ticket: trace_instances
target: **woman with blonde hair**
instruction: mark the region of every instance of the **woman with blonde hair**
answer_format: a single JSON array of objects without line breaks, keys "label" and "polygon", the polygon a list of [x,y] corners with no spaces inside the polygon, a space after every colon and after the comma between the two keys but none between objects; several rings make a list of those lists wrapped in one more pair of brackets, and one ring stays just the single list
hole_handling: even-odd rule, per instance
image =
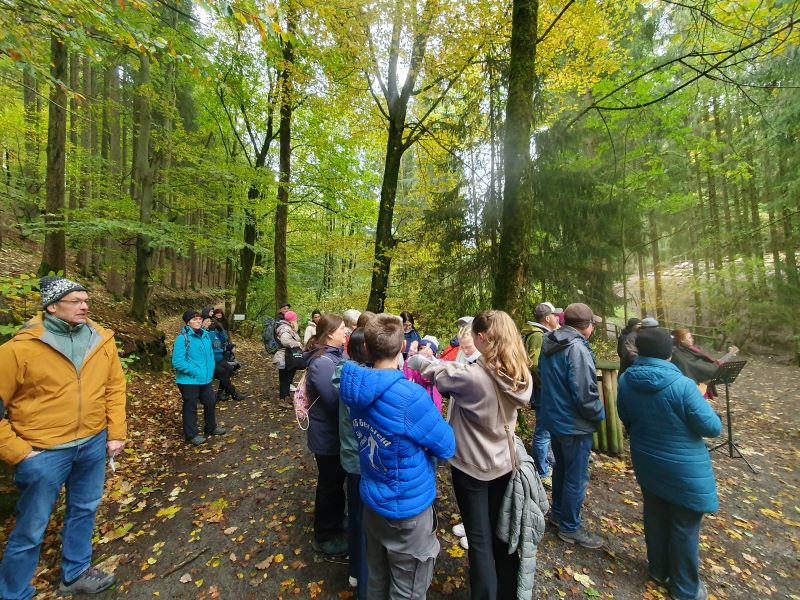
[{"label": "woman with blonde hair", "polygon": [[468,540],[471,599],[516,599],[520,561],[517,552],[508,553],[508,544],[495,535],[502,500],[512,472],[512,460],[506,430],[514,431],[518,409],[529,404],[532,391],[528,357],[516,326],[508,314],[499,310],[487,310],[478,314],[472,322],[473,343],[481,355],[477,361],[468,364],[438,361],[417,354],[409,360],[409,366],[419,371],[442,392],[451,396],[449,419],[456,441],[456,454],[450,461],[455,494]]}]

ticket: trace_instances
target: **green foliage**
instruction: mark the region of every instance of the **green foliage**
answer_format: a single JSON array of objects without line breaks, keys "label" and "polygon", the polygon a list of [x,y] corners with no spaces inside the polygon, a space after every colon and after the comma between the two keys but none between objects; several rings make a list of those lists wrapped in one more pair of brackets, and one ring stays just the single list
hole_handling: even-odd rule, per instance
[{"label": "green foliage", "polygon": [[38,286],[38,278],[33,274],[23,274],[15,276],[0,276],[0,341],[10,338],[19,328],[23,324],[33,316],[39,307],[37,302],[32,302],[31,299],[34,295],[34,291]]}]

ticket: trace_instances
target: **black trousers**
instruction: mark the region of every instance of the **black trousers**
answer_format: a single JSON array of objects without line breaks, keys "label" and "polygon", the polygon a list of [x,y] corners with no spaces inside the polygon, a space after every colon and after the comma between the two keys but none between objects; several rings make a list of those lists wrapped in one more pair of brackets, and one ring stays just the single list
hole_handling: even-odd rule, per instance
[{"label": "black trousers", "polygon": [[231,376],[233,375],[234,369],[227,361],[222,360],[215,363],[214,378],[219,380],[219,389],[223,390],[232,396],[236,393],[235,388],[231,382]]},{"label": "black trousers", "polygon": [[346,474],[340,463],[339,455],[325,455],[315,454],[315,458],[318,468],[318,477],[315,497],[314,530],[315,539],[319,542],[323,542],[339,536],[343,531],[345,512],[345,495],[344,486]]},{"label": "black trousers", "polygon": [[519,567],[518,553],[508,554],[508,545],[497,537],[495,532],[503,496],[510,477],[510,473],[490,481],[478,480],[455,468],[451,468],[454,491],[469,545],[468,551],[471,600],[515,600],[517,596],[517,579]]},{"label": "black trousers", "polygon": [[215,408],[216,402],[212,382],[204,385],[186,384],[177,384],[182,397],[182,423],[184,436],[188,440],[198,435],[197,414],[197,406],[198,402],[203,405],[204,427],[204,432],[209,435],[216,429]]},{"label": "black trousers", "polygon": [[288,397],[290,393],[289,389],[294,377],[296,370],[294,369],[287,369],[278,369],[279,377],[279,398],[282,400]]}]

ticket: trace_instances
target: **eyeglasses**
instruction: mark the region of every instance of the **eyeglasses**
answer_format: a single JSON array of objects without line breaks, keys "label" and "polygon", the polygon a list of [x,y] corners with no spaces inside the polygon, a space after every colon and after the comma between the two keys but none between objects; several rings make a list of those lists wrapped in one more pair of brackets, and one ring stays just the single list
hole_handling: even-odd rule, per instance
[{"label": "eyeglasses", "polygon": [[68,304],[76,307],[83,304],[88,307],[91,305],[91,301],[88,299],[79,299],[75,300],[60,300],[57,302]]}]

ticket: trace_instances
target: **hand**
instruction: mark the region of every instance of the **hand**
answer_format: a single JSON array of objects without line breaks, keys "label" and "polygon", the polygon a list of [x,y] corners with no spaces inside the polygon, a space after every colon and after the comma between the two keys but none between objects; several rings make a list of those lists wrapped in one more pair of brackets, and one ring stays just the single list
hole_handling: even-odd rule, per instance
[{"label": "hand", "polygon": [[409,348],[408,351],[408,355],[409,357],[414,355],[417,354],[419,345],[417,340],[416,342],[416,340],[411,343]]},{"label": "hand", "polygon": [[28,454],[23,460],[26,460],[35,456],[42,453],[42,451],[38,450],[31,450]]},{"label": "hand", "polygon": [[114,457],[118,455],[122,450],[126,442],[122,440],[109,440],[107,443],[107,452],[110,457]]}]

